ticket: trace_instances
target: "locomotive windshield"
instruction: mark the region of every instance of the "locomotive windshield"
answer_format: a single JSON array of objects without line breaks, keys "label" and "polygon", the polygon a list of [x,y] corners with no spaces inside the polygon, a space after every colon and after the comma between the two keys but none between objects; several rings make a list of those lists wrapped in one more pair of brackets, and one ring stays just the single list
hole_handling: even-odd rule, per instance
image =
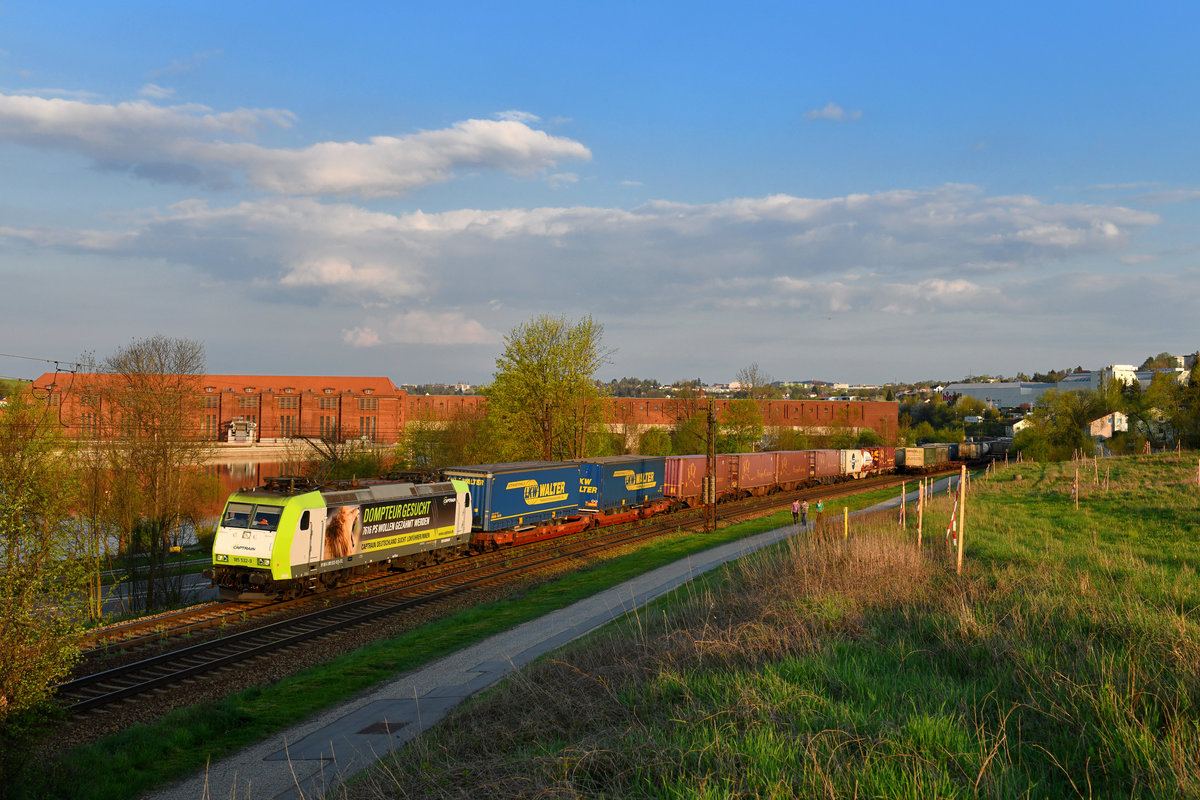
[{"label": "locomotive windshield", "polygon": [[226,510],[222,525],[229,527],[248,528],[253,508],[252,504],[234,503],[229,503]]},{"label": "locomotive windshield", "polygon": [[256,507],[251,519],[252,519],[251,527],[255,529],[273,531],[277,529],[278,523],[282,512],[282,508],[275,506],[266,506],[260,505]]},{"label": "locomotive windshield", "polygon": [[230,503],[227,508],[221,524],[226,527],[247,528],[272,531],[276,531],[282,511],[282,507],[263,505],[253,505],[245,503]]}]

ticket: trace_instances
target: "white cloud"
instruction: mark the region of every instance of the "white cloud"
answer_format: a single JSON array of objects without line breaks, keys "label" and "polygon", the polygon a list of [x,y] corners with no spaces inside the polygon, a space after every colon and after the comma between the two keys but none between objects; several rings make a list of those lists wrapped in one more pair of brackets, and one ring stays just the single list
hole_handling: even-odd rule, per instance
[{"label": "white cloud", "polygon": [[862,116],[862,110],[846,110],[834,102],[831,101],[822,108],[812,110],[804,114],[805,119],[813,121],[818,120],[826,120],[838,122],[857,120]]},{"label": "white cloud", "polygon": [[535,124],[541,121],[538,115],[528,112],[516,110],[510,110],[495,114],[494,117],[499,120],[517,122],[527,125]]},{"label": "white cloud", "polygon": [[440,130],[425,131],[401,137],[377,136],[365,142],[324,142],[297,149],[275,149],[244,141],[266,126],[289,127],[296,121],[292,112],[278,109],[239,109],[220,113],[199,105],[158,106],[143,100],[112,105],[53,98],[0,94],[0,140],[33,148],[77,152],[106,168],[127,170],[136,176],[163,181],[227,186],[233,172],[241,172],[259,189],[279,194],[389,196],[448,180],[456,170],[481,168],[503,170],[526,176],[553,168],[564,159],[590,159],[590,151],[578,142],[546,133],[514,120],[466,120]]},{"label": "white cloud", "polygon": [[460,345],[496,344],[502,340],[502,336],[475,320],[466,318],[460,311],[435,312],[414,310],[396,314],[383,322],[383,333],[378,333],[372,328],[358,328],[343,332],[343,337],[346,342],[359,347],[374,346],[385,344]]},{"label": "white cloud", "polygon": [[374,347],[380,345],[382,341],[378,333],[369,328],[355,328],[341,332],[343,341],[353,347],[363,348],[368,347]]},{"label": "white cloud", "polygon": [[[1042,203],[1028,196],[994,197],[969,186],[947,186],[819,199],[777,195],[704,204],[653,202],[631,210],[597,207],[551,207],[394,214],[302,198],[275,198],[221,208],[197,201],[184,202],[116,232],[11,227],[0,229],[0,244],[181,264],[274,301],[324,307],[340,305],[402,315],[355,325],[378,331],[382,341],[429,341],[429,330],[454,328],[454,340],[486,341],[489,329],[482,319],[550,308],[588,313],[601,306],[655,312],[665,296],[681,314],[709,308],[794,308],[827,311],[867,310],[906,315],[971,306],[1023,310],[1011,298],[1035,304],[1045,300],[1024,294],[1019,282],[1056,274],[1069,265],[1100,258],[1114,264],[1128,255],[1132,236],[1159,223],[1158,216],[1118,206]],[[462,313],[463,318],[436,318],[439,313]]]},{"label": "white cloud", "polygon": [[579,182],[579,176],[574,173],[556,173],[546,176],[547,183],[554,188],[562,188]]},{"label": "white cloud", "polygon": [[175,90],[171,88],[163,87],[153,83],[143,86],[139,93],[143,96],[155,99],[163,99],[168,98],[174,95]]}]

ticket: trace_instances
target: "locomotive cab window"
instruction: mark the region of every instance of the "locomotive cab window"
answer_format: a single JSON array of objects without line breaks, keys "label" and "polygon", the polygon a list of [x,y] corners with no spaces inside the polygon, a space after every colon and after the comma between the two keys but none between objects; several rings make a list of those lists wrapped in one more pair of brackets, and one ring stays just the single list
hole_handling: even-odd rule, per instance
[{"label": "locomotive cab window", "polygon": [[310,523],[310,512],[306,509],[302,514],[300,522],[300,530],[308,530]]},{"label": "locomotive cab window", "polygon": [[238,503],[230,503],[227,508],[224,519],[222,521],[222,526],[244,528],[249,527],[251,515],[253,508],[250,504]]},{"label": "locomotive cab window", "polygon": [[268,530],[273,531],[277,529],[282,510],[283,509],[279,507],[258,505],[255,508],[252,518],[252,522],[251,527],[258,530]]}]

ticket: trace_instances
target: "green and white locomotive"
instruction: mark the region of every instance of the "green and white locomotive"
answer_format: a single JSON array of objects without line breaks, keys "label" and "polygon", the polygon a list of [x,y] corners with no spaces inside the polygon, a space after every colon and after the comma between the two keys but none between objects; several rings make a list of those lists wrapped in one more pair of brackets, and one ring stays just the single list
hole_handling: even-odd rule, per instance
[{"label": "green and white locomotive", "polygon": [[214,541],[212,567],[204,572],[225,599],[272,599],[330,587],[350,576],[378,569],[409,569],[467,552],[471,539],[471,499],[467,483],[457,480],[433,483],[398,481],[367,481],[323,487],[303,478],[279,477],[268,479],[266,485],[234,493],[227,502]]}]

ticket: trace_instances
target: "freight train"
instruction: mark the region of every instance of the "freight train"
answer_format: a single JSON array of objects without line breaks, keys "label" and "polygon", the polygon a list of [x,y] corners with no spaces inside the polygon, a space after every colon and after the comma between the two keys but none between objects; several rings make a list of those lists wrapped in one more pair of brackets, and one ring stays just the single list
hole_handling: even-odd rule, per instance
[{"label": "freight train", "polygon": [[[436,481],[372,480],[326,485],[295,477],[269,478],[264,486],[234,492],[227,501],[214,541],[212,566],[203,572],[226,599],[271,599],[330,588],[348,577],[374,570],[405,570],[440,562],[450,557],[560,536],[600,525],[612,525],[703,503],[706,465],[705,456],[614,456],[559,462],[537,461],[446,468]],[[712,492],[718,502],[887,473],[897,469],[897,449],[889,447],[718,454]]]}]

